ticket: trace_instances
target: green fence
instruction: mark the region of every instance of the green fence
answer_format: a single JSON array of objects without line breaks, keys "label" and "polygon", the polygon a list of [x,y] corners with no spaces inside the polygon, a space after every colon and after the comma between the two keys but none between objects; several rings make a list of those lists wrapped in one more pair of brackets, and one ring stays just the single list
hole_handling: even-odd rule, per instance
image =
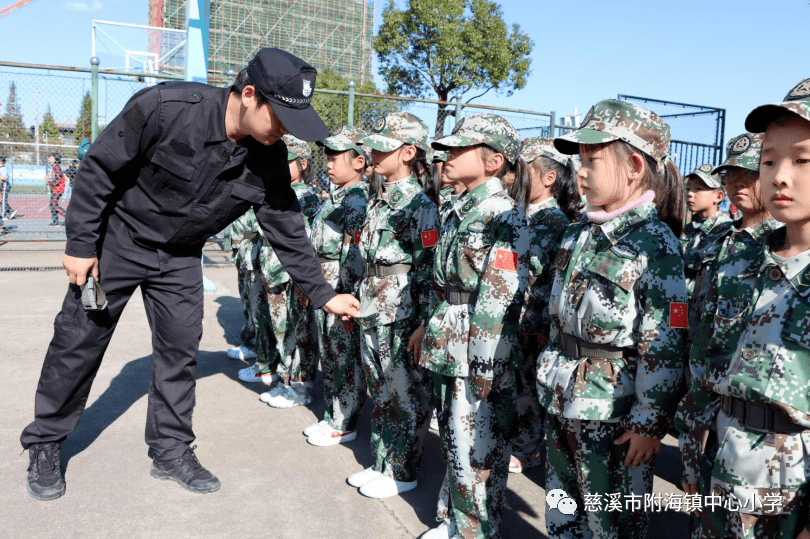
[{"label": "green fence", "polygon": [[[139,90],[164,81],[182,79],[175,76],[104,70],[97,63],[81,68],[0,62],[0,156],[6,156],[6,167],[11,179],[7,198],[0,195],[0,216],[7,217],[14,211],[16,218],[3,220],[4,229],[0,241],[64,240],[64,227],[51,227],[51,201],[45,182],[49,167],[48,154],[59,153],[63,169],[67,169],[75,158],[82,138],[93,140],[96,134],[121,111],[128,100]],[[313,105],[330,129],[346,124],[369,128],[376,119],[391,111],[407,111],[419,117],[429,126],[431,133],[448,134],[459,119],[469,114],[491,112],[501,115],[513,124],[523,137],[550,135],[564,131],[565,126],[557,126],[554,112],[537,112],[463,103],[459,100],[448,102],[432,100],[355,93],[353,83],[349,82],[345,91],[315,90]],[[313,144],[313,173],[321,188],[328,188],[323,151]],[[61,208],[69,207],[71,190],[69,185],[58,203]],[[211,84],[226,87],[232,80],[211,80]]]}]

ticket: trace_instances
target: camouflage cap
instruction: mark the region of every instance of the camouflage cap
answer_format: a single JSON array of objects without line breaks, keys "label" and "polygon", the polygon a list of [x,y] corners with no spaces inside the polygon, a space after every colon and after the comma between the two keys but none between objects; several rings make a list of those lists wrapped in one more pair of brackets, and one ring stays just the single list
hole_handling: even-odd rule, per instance
[{"label": "camouflage cap", "polygon": [[568,166],[569,160],[568,156],[562,154],[554,147],[553,138],[549,137],[533,137],[524,140],[520,156],[528,163],[532,162],[542,156],[553,160],[564,166]]},{"label": "camouflage cap", "polygon": [[404,144],[410,144],[424,151],[430,150],[428,127],[423,121],[414,115],[406,112],[396,112],[379,119],[373,124],[370,135],[363,139],[361,143],[372,149],[384,152],[394,151]]},{"label": "camouflage cap", "polygon": [[484,113],[467,116],[460,121],[454,128],[451,135],[439,139],[431,143],[434,149],[444,151],[454,147],[464,147],[482,144],[487,145],[504,156],[508,162],[513,163],[518,159],[522,146],[519,134],[509,122],[503,118],[492,114]]},{"label": "camouflage cap", "polygon": [[433,163],[442,162],[447,162],[447,153],[442,151],[435,150],[431,150],[428,154],[428,158],[429,162]]},{"label": "camouflage cap", "polygon": [[356,150],[369,164],[370,160],[367,149],[361,145],[362,140],[367,137],[366,131],[360,128],[343,125],[336,129],[330,131],[330,136],[322,141],[316,142],[317,145],[339,152],[350,150]]},{"label": "camouflage cap", "polygon": [[685,180],[692,176],[699,178],[706,186],[715,189],[722,189],[722,184],[720,179],[717,175],[713,173],[713,164],[704,164],[697,167],[689,174],[684,178]]},{"label": "camouflage cap", "polygon": [[288,153],[287,159],[289,162],[298,158],[305,159],[309,159],[311,155],[311,148],[308,143],[289,134],[282,136],[287,148]]},{"label": "camouflage cap", "polygon": [[763,133],[772,121],[786,112],[791,112],[796,114],[805,120],[810,121],[810,78],[803,80],[791,89],[781,103],[763,105],[756,108],[748,115],[745,122],[745,126],[748,131],[752,133]]},{"label": "camouflage cap", "polygon": [[578,154],[580,144],[588,145],[601,144],[621,139],[657,161],[662,161],[668,152],[671,135],[670,127],[656,114],[646,109],[628,102],[612,99],[601,101],[592,107],[584,119],[579,129],[570,133],[554,139],[554,145],[561,153],[569,155]]},{"label": "camouflage cap", "polygon": [[727,158],[723,163],[712,171],[713,174],[719,174],[729,167],[737,167],[759,172],[760,155],[763,137],[762,133],[745,133],[729,140],[726,149]]}]

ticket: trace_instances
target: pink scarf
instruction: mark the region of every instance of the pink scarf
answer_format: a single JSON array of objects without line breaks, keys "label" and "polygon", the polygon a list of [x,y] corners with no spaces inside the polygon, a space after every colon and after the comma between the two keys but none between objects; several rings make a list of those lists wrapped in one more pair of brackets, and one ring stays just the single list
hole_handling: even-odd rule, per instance
[{"label": "pink scarf", "polygon": [[647,190],[637,199],[620,208],[608,213],[603,210],[586,212],[589,221],[599,224],[605,223],[637,207],[654,200],[655,194],[653,190]]}]

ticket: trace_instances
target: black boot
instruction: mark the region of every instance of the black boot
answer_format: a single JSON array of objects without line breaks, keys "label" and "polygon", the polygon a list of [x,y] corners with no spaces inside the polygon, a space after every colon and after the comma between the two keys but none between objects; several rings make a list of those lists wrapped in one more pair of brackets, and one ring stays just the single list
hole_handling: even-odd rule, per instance
[{"label": "black boot", "polygon": [[27,489],[30,496],[38,500],[45,501],[57,499],[65,493],[66,485],[61,469],[61,443],[42,443],[29,446],[29,463],[27,481]]},{"label": "black boot", "polygon": [[153,477],[163,480],[172,480],[180,484],[183,488],[196,493],[210,493],[219,490],[221,486],[220,481],[210,472],[200,464],[194,452],[195,446],[190,448],[179,458],[162,462],[156,456],[153,461],[150,473]]}]

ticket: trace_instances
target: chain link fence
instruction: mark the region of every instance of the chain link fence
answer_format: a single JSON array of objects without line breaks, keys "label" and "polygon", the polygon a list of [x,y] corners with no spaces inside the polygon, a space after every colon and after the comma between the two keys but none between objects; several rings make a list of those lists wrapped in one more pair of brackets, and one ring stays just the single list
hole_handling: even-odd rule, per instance
[{"label": "chain link fence", "polygon": [[[177,76],[101,70],[95,76],[91,68],[74,68],[0,62],[0,157],[5,157],[9,181],[0,187],[0,214],[3,218],[0,241],[61,241],[65,240],[63,213],[69,206],[71,195],[70,180],[77,164],[79,147],[84,139],[91,140],[94,108],[99,132],[121,111],[128,100],[139,90],[166,80],[178,80]],[[456,118],[483,112],[501,115],[513,124],[523,138],[550,135],[555,121],[555,113],[544,113],[453,102],[354,93],[351,87],[346,91],[315,90],[313,106],[331,130],[348,123],[369,130],[374,121],[391,112],[408,111],[424,121],[433,135],[449,134],[456,123]],[[312,144],[313,187],[328,191],[331,186],[326,174],[326,158],[322,149]],[[50,154],[58,156],[62,170],[68,173],[63,193],[55,195],[48,185],[52,180],[53,163]],[[230,80],[212,80],[213,85],[226,86]]]}]

